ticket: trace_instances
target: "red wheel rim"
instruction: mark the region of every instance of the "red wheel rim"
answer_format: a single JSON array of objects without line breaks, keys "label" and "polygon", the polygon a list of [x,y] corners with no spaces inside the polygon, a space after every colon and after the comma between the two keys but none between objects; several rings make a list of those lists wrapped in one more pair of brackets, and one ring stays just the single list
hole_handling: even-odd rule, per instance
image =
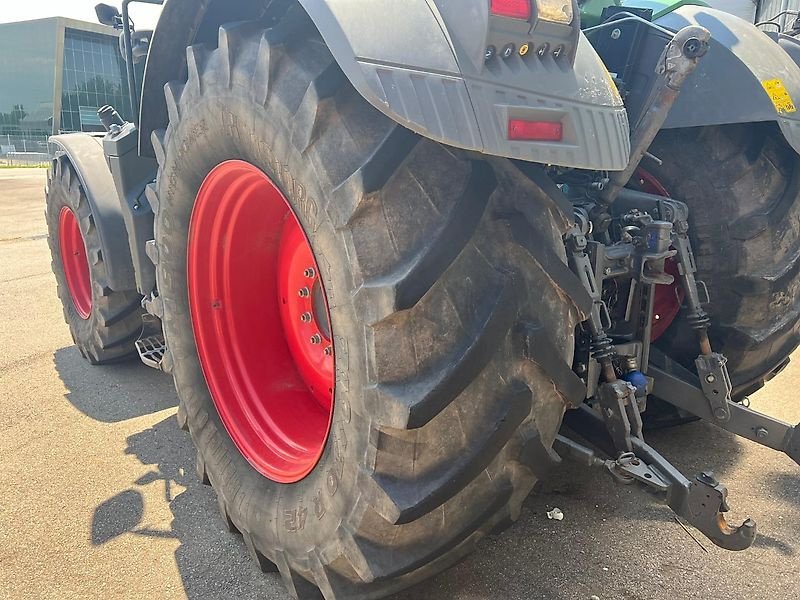
[{"label": "red wheel rim", "polygon": [[259,169],[243,161],[229,161],[215,167],[202,184],[192,213],[188,247],[188,287],[192,324],[203,373],[222,422],[239,451],[259,473],[278,483],[296,483],[313,471],[323,453],[332,420],[334,401],[334,353],[327,300],[315,255],[293,209],[277,186]]},{"label": "red wheel rim", "polygon": [[[678,281],[679,273],[676,261],[671,259],[666,262],[665,271],[675,277],[675,282],[670,285],[662,285],[656,286],[655,292],[651,338],[653,342],[662,337],[672,324],[679,313],[684,296],[684,292]],[[670,197],[669,192],[657,178],[643,168],[638,168],[637,173],[641,190],[648,193],[666,197]]]},{"label": "red wheel rim", "polygon": [[62,207],[59,218],[59,241],[62,264],[71,298],[76,311],[82,319],[87,320],[91,314],[93,301],[92,294],[90,269],[85,244],[76,215],[69,207]]}]

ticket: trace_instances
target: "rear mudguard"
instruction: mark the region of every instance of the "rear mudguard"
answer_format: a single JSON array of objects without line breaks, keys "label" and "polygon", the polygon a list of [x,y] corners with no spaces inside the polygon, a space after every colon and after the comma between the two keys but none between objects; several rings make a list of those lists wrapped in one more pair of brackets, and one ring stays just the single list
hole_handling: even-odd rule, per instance
[{"label": "rear mudguard", "polygon": [[[424,136],[459,148],[542,163],[599,170],[621,170],[628,164],[630,148],[627,113],[605,67],[579,29],[577,16],[573,27],[544,23],[534,25],[490,16],[488,0],[297,0],[310,16],[344,73],[363,97],[390,118]],[[271,3],[264,0],[168,0],[154,36],[147,65],[142,102],[140,152],[152,156],[149,135],[168,122],[162,86],[185,73],[185,47],[197,41],[215,43],[211,36],[219,25],[235,20],[263,18]],[[560,142],[510,142],[507,122],[513,118],[563,122],[564,139]],[[484,60],[487,46],[494,46],[500,54],[509,43],[514,45],[509,59]],[[522,57],[518,49],[528,43],[530,51]]]},{"label": "rear mudguard", "polygon": [[688,25],[699,25],[709,29],[712,35],[711,48],[696,71],[686,83],[665,124],[665,128],[676,128],[754,122],[777,121],[789,144],[800,153],[800,67],[779,43],[744,20],[723,12],[698,6],[683,6],[656,21],[661,26],[674,31]]},{"label": "rear mudguard", "polygon": [[52,136],[49,141],[57,146],[57,152],[67,156],[76,173],[87,198],[101,245],[103,260],[107,268],[108,286],[115,291],[136,289],[136,281],[126,227],[116,187],[104,153],[103,144],[103,136],[92,135],[85,133],[75,133]]}]

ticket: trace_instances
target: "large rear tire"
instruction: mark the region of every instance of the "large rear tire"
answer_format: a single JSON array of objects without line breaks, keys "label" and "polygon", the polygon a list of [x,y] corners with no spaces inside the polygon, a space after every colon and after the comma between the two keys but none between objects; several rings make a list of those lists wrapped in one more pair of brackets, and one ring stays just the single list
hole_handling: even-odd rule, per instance
[{"label": "large rear tire", "polygon": [[58,294],[62,304],[65,319],[75,343],[82,355],[90,363],[96,365],[118,361],[135,353],[135,341],[141,332],[142,320],[141,296],[135,291],[112,291],[107,285],[107,274],[97,229],[89,202],[68,157],[62,155],[56,159],[48,174],[46,216],[49,234],[48,238],[52,259],[52,269],[56,279]]},{"label": "large rear tire", "polygon": [[[251,23],[222,26],[217,49],[197,45],[188,49],[188,81],[166,85],[170,127],[153,135],[160,167],[157,183],[147,191],[156,215],[157,278],[176,388],[197,450],[199,475],[215,487],[225,523],[240,534],[262,570],[277,569],[295,597],[378,598],[415,584],[455,563],[473,549],[479,539],[513,521],[543,469],[566,406],[550,375],[525,356],[516,336],[520,327],[537,332],[538,348],[569,374],[578,314],[558,280],[569,276],[561,238],[567,223],[548,196],[504,163],[499,174],[483,161],[416,136],[375,111],[352,89],[303,11],[291,9],[272,30]],[[197,240],[189,238],[207,212],[196,207],[216,197],[208,192],[219,174],[257,171],[278,189],[302,227],[319,268],[329,311],[335,367],[335,394],[330,432],[318,461],[305,478],[287,475],[259,463],[251,445],[233,440],[241,433],[234,418],[220,418],[232,401],[224,386],[209,385],[210,368],[201,359],[199,327],[191,298],[204,298],[191,274]],[[238,373],[245,364],[269,364],[275,336],[288,336],[287,324],[269,318],[270,297],[247,314],[234,314],[225,299],[211,301],[230,326],[219,330],[235,340],[231,328],[263,331],[264,343],[236,349],[242,358],[228,371]],[[216,251],[238,261],[236,248],[248,246],[223,235]],[[263,411],[274,420],[279,396],[263,393]],[[255,279],[275,269],[252,259],[247,264]],[[265,245],[276,228],[263,221]],[[522,198],[531,222],[514,206]],[[281,433],[292,442],[288,427]]]},{"label": "large rear tire", "polygon": [[[673,197],[687,203],[690,208],[691,237],[698,267],[698,279],[706,283],[712,301],[707,309],[712,318],[711,338],[714,349],[725,354],[734,387],[734,398],[740,399],[758,389],[785,364],[800,342],[800,159],[774,124],[746,124],[667,131],[660,133],[653,146],[653,153],[663,159],[663,165],[648,165],[648,169]],[[659,343],[672,358],[691,368],[698,353],[696,337],[681,313]]]}]

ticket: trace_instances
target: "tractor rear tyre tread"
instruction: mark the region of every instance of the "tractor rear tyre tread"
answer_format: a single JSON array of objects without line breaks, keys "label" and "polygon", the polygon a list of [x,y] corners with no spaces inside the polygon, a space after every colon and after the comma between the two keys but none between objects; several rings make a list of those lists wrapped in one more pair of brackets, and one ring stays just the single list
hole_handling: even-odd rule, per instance
[{"label": "tractor rear tyre tread", "polygon": [[[48,173],[46,196],[47,202],[46,217],[49,233],[48,238],[52,259],[51,266],[56,279],[58,295],[62,303],[65,321],[69,327],[73,339],[81,354],[90,364],[97,365],[116,362],[135,354],[135,342],[142,330],[142,314],[141,297],[135,290],[125,291],[112,291],[107,284],[108,279],[99,237],[89,203],[78,177],[67,156],[61,156],[55,159]],[[79,221],[89,263],[92,297],[91,314],[85,320],[76,310],[67,281],[61,254],[59,226],[59,214],[65,206],[75,214]]]},{"label": "tractor rear tyre tread", "polygon": [[[674,197],[689,204],[692,243],[698,268],[698,279],[706,282],[712,302],[706,308],[712,318],[711,339],[715,350],[725,354],[734,387],[734,398],[740,399],[761,387],[775,372],[783,367],[800,342],[800,159],[774,124],[745,124],[666,131],[659,134],[651,151],[664,160],[663,165],[646,167]],[[696,337],[681,314],[658,344],[673,358],[692,368],[697,352]]]},{"label": "tractor rear tyre tread", "polygon": [[[562,226],[544,192],[510,169],[495,170],[484,161],[417,136],[375,111],[347,82],[318,33],[300,10],[292,10],[268,31],[253,22],[222,26],[217,49],[197,45],[188,49],[188,80],[165,86],[171,124],[153,136],[160,165],[157,182],[148,194],[156,211],[157,276],[164,312],[164,331],[174,364],[173,377],[198,455],[199,472],[216,490],[227,527],[242,533],[249,551],[263,571],[278,570],[293,597],[379,599],[419,582],[459,561],[485,536],[515,520],[540,473],[563,416],[565,402],[551,378],[522,354],[514,340],[519,324],[542,331],[569,369],[576,324],[583,319],[557,280],[512,234],[511,222],[526,222],[520,228],[565,263]],[[275,484],[255,471],[236,448],[220,419],[203,376],[192,329],[187,290],[186,259],[190,221],[196,195],[208,172],[232,158],[256,165],[280,187],[307,232],[323,277],[335,338],[336,388],[333,424],[322,459],[308,477],[292,485]],[[541,208],[532,222],[514,207],[516,201]]]}]

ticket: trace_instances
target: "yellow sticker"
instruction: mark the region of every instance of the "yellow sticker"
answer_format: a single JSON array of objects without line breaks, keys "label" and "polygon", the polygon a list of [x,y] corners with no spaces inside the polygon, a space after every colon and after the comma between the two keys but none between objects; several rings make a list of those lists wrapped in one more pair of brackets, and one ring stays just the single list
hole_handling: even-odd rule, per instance
[{"label": "yellow sticker", "polygon": [[781,79],[763,80],[762,85],[772,101],[776,109],[779,114],[788,114],[797,112],[797,109],[792,98]]}]

